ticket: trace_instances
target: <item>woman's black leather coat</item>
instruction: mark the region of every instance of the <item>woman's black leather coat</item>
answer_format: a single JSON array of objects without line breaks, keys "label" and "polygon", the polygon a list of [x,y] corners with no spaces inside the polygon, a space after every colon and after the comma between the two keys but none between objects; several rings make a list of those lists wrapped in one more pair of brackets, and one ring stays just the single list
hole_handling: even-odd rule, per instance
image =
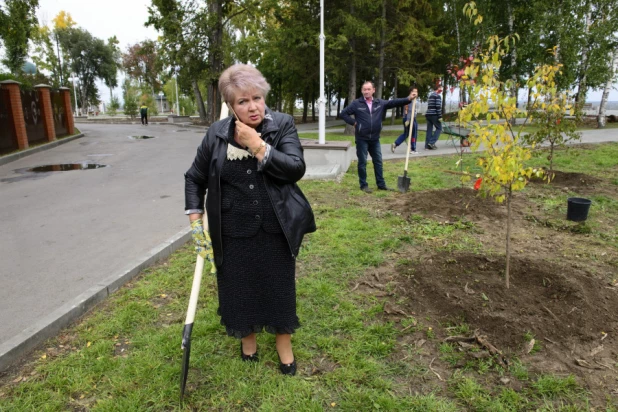
[{"label": "woman's black leather coat", "polygon": [[[275,112],[266,107],[265,117],[262,127],[262,139],[271,146],[270,156],[262,166],[261,172],[275,212],[289,244],[292,255],[297,256],[304,234],[316,231],[316,226],[312,210],[307,200],[296,183],[305,175],[305,164],[302,149],[292,117],[286,114]],[[228,139],[232,138],[234,131],[233,117],[229,117],[212,124],[197,151],[196,157],[191,167],[185,174],[185,210],[203,208],[205,194],[208,189],[206,205],[210,234],[212,239],[216,266],[222,264],[221,213],[221,198],[220,175],[227,153]]]}]

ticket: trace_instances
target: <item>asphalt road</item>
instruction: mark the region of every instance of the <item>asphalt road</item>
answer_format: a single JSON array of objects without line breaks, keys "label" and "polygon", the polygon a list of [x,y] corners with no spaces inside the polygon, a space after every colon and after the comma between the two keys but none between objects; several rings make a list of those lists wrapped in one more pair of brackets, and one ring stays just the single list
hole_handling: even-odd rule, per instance
[{"label": "asphalt road", "polygon": [[[184,173],[189,167],[204,133],[196,128],[180,132],[180,127],[160,126],[79,124],[85,137],[0,167],[0,267],[0,340],[1,344],[113,273],[119,273],[137,257],[148,254],[151,249],[189,225],[184,213]],[[95,163],[108,166],[98,169],[40,173],[26,172],[28,168],[45,165],[67,163]],[[132,140],[128,136],[146,134],[156,138],[147,140]]]}]

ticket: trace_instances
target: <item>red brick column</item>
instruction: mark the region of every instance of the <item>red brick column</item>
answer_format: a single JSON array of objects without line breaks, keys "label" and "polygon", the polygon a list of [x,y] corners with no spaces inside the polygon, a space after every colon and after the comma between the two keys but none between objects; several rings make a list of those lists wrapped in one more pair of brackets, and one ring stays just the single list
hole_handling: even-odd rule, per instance
[{"label": "red brick column", "polygon": [[68,135],[72,135],[75,133],[73,112],[72,111],[70,89],[65,87],[59,88],[63,95],[63,102],[65,117],[65,122],[68,134]]},{"label": "red brick column", "polygon": [[23,113],[22,103],[20,91],[20,83],[12,80],[7,80],[0,82],[0,87],[9,91],[9,102],[15,130],[15,134],[17,141],[18,149],[25,149],[29,147],[25,121]]},{"label": "red brick column", "polygon": [[40,84],[33,87],[38,91],[41,104],[42,119],[44,123],[45,133],[48,141],[52,141],[56,140],[56,137],[54,121],[53,112],[50,93],[51,86]]}]

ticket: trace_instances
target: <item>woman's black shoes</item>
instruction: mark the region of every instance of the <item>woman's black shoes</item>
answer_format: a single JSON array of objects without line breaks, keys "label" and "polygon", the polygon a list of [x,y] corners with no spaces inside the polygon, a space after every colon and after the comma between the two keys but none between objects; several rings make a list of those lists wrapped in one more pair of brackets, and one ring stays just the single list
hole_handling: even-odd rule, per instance
[{"label": "woman's black shoes", "polygon": [[[285,364],[281,362],[279,357],[280,364],[279,362],[279,368],[282,374],[292,376],[296,374],[297,369],[297,365],[296,360],[289,364]],[[241,360],[248,362],[255,362],[259,361],[257,350],[253,355],[248,355],[244,354],[243,349],[242,340],[240,343],[240,350]]]},{"label": "woman's black shoes", "polygon": [[257,362],[259,359],[257,351],[253,354],[252,355],[248,355],[244,354],[243,350],[242,341],[240,343],[240,349],[241,359],[244,361],[253,362]]},{"label": "woman's black shoes", "polygon": [[295,358],[293,362],[289,364],[285,364],[280,361],[279,367],[282,374],[292,376],[296,375],[297,367],[296,361]]}]

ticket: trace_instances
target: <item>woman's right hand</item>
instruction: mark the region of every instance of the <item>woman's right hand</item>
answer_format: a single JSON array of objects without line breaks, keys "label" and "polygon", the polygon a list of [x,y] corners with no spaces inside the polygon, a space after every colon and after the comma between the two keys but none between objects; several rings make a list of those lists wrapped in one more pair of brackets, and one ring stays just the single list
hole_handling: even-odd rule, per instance
[{"label": "woman's right hand", "polygon": [[208,232],[204,230],[204,227],[202,219],[198,219],[191,221],[192,237],[195,245],[195,249],[198,254],[211,263],[211,273],[216,273],[216,267],[214,261],[214,254],[211,239]]}]

